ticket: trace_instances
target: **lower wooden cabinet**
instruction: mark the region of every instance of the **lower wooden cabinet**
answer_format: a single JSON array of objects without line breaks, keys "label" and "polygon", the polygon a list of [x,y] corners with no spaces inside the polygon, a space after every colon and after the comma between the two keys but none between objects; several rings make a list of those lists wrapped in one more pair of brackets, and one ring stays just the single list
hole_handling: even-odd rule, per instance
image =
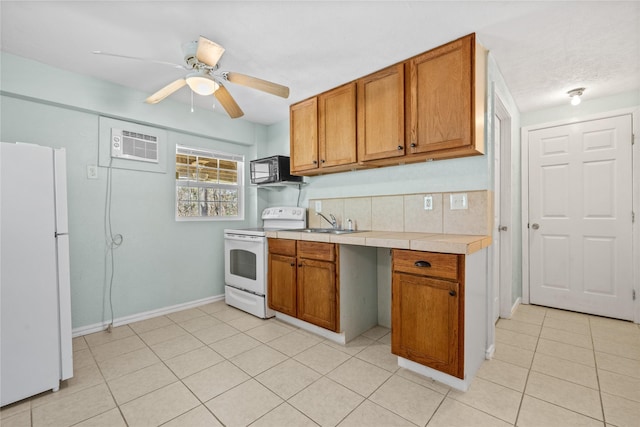
[{"label": "lower wooden cabinet", "polygon": [[277,311],[335,332],[339,332],[339,299],[337,269],[336,245],[329,243],[310,242],[281,239],[269,239],[268,275],[268,301],[269,307]]},{"label": "lower wooden cabinet", "polygon": [[298,287],[297,304],[298,310],[297,317],[300,319],[332,331],[338,332],[337,324],[338,320],[337,313],[338,309],[337,302],[336,273],[336,266],[334,262],[320,261],[309,259],[298,259]]},{"label": "lower wooden cabinet", "polygon": [[297,312],[297,277],[296,258],[294,257],[275,254],[269,254],[268,269],[269,274],[268,283],[268,304],[271,309],[296,317]]},{"label": "lower wooden cabinet", "polygon": [[459,378],[463,378],[464,368],[464,268],[464,255],[434,253],[404,250],[393,250],[392,299],[392,353],[415,362]]}]

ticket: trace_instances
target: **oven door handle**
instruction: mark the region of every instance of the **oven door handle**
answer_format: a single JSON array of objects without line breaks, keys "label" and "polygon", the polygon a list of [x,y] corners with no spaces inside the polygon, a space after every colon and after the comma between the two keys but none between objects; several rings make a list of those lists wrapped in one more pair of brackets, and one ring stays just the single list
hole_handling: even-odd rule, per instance
[{"label": "oven door handle", "polygon": [[262,242],[264,238],[262,237],[241,235],[243,236],[237,235],[225,235],[224,238],[225,240],[229,240],[245,242],[250,243],[260,243]]}]

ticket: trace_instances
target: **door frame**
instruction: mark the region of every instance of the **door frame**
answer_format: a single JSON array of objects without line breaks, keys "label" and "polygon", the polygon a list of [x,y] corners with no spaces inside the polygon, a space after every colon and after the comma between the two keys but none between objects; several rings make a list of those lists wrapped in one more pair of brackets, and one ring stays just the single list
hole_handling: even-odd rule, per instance
[{"label": "door frame", "polygon": [[[522,222],[522,303],[530,304],[530,286],[529,273],[530,269],[529,254],[529,184],[529,133],[536,130],[588,121],[608,118],[628,114],[632,114],[632,199],[632,208],[636,218],[632,225],[633,241],[632,245],[633,259],[637,258],[636,254],[640,254],[640,134],[640,107],[632,107],[571,118],[558,121],[543,123],[522,127],[521,132],[522,149],[521,156],[522,186],[521,190]],[[633,282],[632,286],[636,296],[634,303],[634,323],[640,323],[640,263],[635,263],[633,271]]]}]

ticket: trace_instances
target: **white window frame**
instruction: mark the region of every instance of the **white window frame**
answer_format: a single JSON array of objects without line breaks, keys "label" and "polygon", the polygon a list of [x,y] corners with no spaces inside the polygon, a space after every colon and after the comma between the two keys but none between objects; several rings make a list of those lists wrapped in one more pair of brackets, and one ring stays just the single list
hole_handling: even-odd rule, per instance
[{"label": "white window frame", "polygon": [[[201,181],[197,179],[179,180],[177,175],[175,181],[175,201],[174,205],[176,221],[227,221],[244,220],[244,194],[245,190],[244,185],[244,169],[245,161],[243,155],[227,153],[219,151],[187,146],[176,144],[176,155],[183,154],[194,156],[220,159],[233,161],[237,162],[237,184],[224,184]],[[203,188],[234,189],[238,191],[238,213],[234,216],[178,216],[178,209],[179,202],[178,197],[178,191],[179,187]],[[174,156],[174,173],[177,166],[176,159]]]}]

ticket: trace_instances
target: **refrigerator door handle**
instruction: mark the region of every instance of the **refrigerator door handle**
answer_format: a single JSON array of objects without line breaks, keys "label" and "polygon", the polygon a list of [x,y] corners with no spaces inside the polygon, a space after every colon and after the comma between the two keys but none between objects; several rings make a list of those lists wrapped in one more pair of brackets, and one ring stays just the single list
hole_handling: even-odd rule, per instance
[{"label": "refrigerator door handle", "polygon": [[62,233],[54,232],[54,237],[56,238],[60,236],[67,236],[70,234],[68,233]]}]

